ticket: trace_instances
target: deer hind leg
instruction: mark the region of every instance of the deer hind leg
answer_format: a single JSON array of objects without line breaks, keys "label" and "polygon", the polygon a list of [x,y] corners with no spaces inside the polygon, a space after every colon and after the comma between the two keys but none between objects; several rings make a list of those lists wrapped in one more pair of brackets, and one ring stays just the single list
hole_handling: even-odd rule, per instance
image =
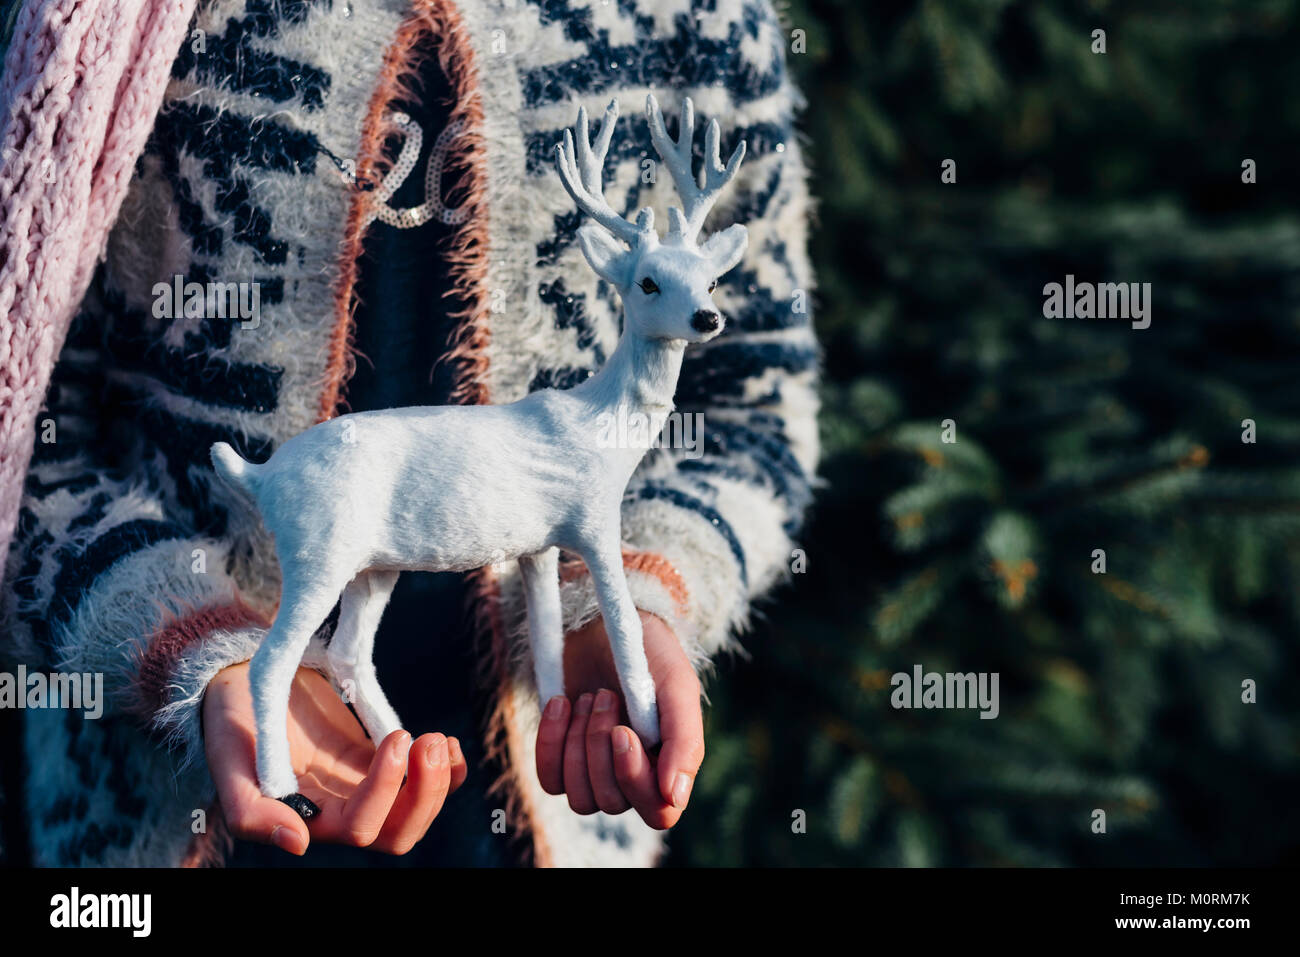
[{"label": "deer hind leg", "polygon": [[382,616],[399,576],[399,571],[372,570],[359,573],[342,592],[338,625],[328,648],[327,661],[347,701],[353,705],[364,728],[376,746],[392,732],[401,728],[401,722],[379,684],[373,661],[374,638]]},{"label": "deer hind leg", "polygon": [[558,572],[558,548],[549,548],[542,552],[519,559],[524,586],[528,617],[529,638],[538,693],[543,705],[553,697],[564,694],[563,653],[563,631]]},{"label": "deer hind leg", "polygon": [[621,549],[616,541],[613,546],[594,550],[582,556],[591,573],[609,638],[631,725],[648,748],[661,742],[655,690],[645,651],[640,616],[631,597],[622,563]]},{"label": "deer hind leg", "polygon": [[303,581],[298,576],[285,576],[280,607],[275,620],[250,664],[250,680],[256,728],[256,766],[262,794],[285,801],[307,819],[316,813],[317,807],[299,793],[297,779],[293,770],[288,733],[288,709],[292,683],[310,639],[328,615],[337,599],[339,588],[327,581]]}]

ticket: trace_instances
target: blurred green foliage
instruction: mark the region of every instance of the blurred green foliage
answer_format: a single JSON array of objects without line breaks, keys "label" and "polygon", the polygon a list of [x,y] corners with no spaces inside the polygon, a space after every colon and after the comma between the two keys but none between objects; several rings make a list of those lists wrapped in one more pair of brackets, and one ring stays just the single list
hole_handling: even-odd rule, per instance
[{"label": "blurred green foliage", "polygon": [[[1300,666],[1300,200],[1295,149],[1300,142],[1300,4],[1289,1],[1082,2],[794,0],[783,13],[788,30],[806,30],[808,52],[789,56],[809,103],[803,120],[820,208],[813,249],[819,280],[817,321],[825,352],[823,488],[804,538],[808,569],[770,605],[746,642],[751,660],[723,664],[709,691],[708,753],[690,811],[673,835],[671,863],[702,865],[1149,865],[1295,863],[1300,859]],[[889,676],[919,663],[928,671],[999,672],[1001,716],[982,721],[975,710],[894,710]],[[1125,321],[1043,318],[1043,284],[1077,280],[1152,283],[1152,327],[1135,331]],[[957,161],[957,183],[940,183],[944,159]],[[1242,703],[1242,680],[1258,683],[1258,703]],[[1092,53],[1092,30],[1105,29],[1107,53]],[[1257,162],[1258,183],[1242,183],[1244,159]],[[1096,808],[1107,811],[1106,834],[1090,830]],[[1243,419],[1255,420],[1257,442],[1243,443]],[[957,442],[942,442],[942,420],[953,419]]]}]

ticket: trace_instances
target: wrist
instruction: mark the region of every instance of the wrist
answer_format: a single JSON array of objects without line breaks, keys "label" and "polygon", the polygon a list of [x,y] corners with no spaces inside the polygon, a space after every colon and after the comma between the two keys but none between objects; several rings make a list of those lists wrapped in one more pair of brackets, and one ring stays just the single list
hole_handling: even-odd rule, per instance
[{"label": "wrist", "polygon": [[232,668],[244,667],[256,651],[269,624],[260,613],[236,599],[225,604],[196,610],[167,624],[150,639],[140,669],[138,709],[151,728],[168,744],[182,750],[182,767],[198,761],[203,752],[203,725],[208,691],[219,675],[233,676]]},{"label": "wrist", "polygon": [[[650,617],[662,624],[676,637],[694,666],[701,667],[708,658],[699,647],[691,614],[691,599],[685,580],[674,565],[657,552],[637,550],[624,547],[622,556],[625,574],[632,599],[644,622]],[[588,570],[581,560],[574,558],[560,564],[562,615],[566,634],[578,632],[600,616],[600,605]]]}]

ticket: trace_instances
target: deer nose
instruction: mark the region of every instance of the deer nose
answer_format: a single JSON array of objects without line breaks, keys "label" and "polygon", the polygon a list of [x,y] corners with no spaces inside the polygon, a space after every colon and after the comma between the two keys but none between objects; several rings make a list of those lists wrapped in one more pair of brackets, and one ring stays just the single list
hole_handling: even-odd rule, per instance
[{"label": "deer nose", "polygon": [[691,321],[692,328],[698,332],[705,333],[717,331],[721,324],[721,318],[717,312],[702,309],[695,312]]}]

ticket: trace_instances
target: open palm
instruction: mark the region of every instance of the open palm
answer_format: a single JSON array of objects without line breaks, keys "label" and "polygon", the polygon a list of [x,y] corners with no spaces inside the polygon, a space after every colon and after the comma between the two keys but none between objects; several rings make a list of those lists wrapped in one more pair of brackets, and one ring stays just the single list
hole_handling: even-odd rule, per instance
[{"label": "open palm", "polygon": [[412,743],[406,731],[393,732],[376,748],[345,703],[322,675],[308,668],[299,668],[291,691],[288,728],[292,762],[302,793],[321,809],[308,824],[284,803],[265,796],[258,789],[255,760],[256,732],[247,663],[226,668],[210,682],[203,706],[204,739],[208,763],[226,820],[236,838],[272,843],[291,853],[303,854],[312,839],[404,854],[425,834],[448,795],[462,784],[468,770],[457,739],[428,733]]}]

